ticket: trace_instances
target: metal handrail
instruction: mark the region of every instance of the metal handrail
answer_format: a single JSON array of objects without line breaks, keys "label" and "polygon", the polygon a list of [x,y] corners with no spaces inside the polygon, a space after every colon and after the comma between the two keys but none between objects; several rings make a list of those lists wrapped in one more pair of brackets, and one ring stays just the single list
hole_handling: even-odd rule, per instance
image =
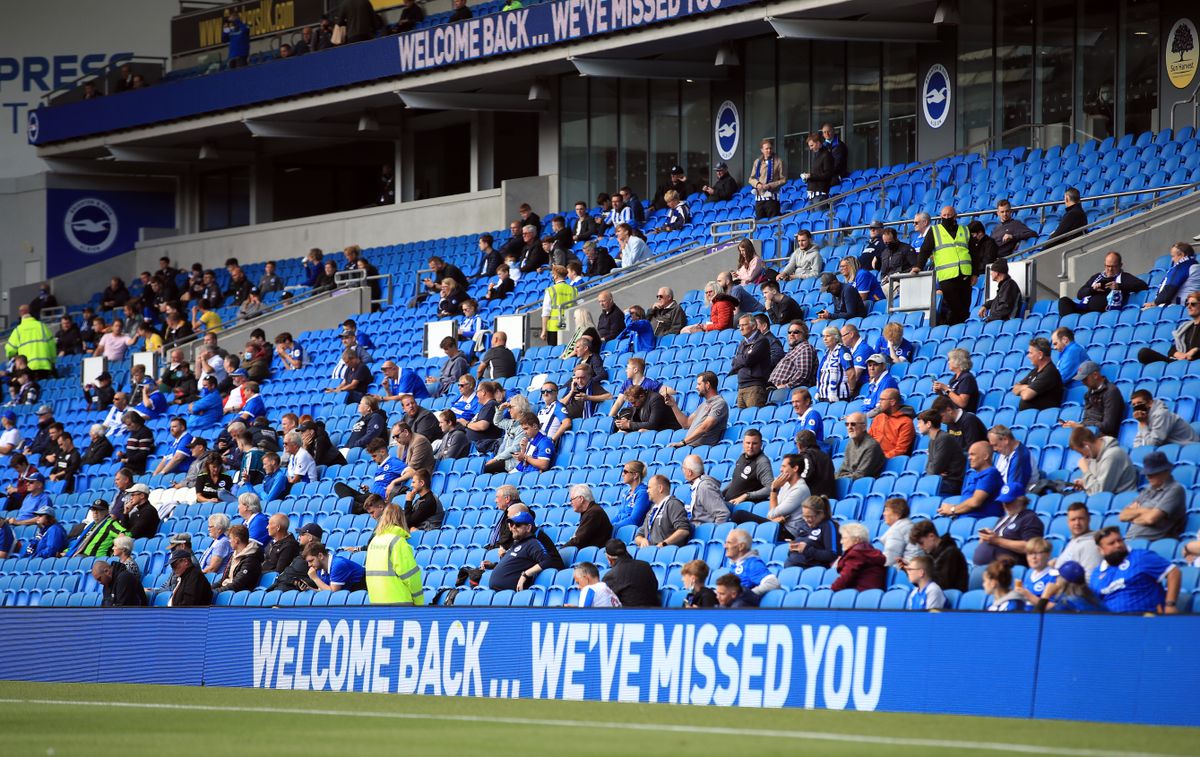
[{"label": "metal handrail", "polygon": [[1192,91],[1190,96],[1182,100],[1177,101],[1172,104],[1170,112],[1170,127],[1173,134],[1175,131],[1175,114],[1176,108],[1180,105],[1195,104],[1193,119],[1193,126],[1196,126],[1197,119],[1196,114],[1200,112],[1200,82],[1198,82]]},{"label": "metal handrail", "polygon": [[110,73],[129,63],[148,62],[152,63],[156,62],[160,64],[165,73],[168,59],[165,57],[136,55],[115,61],[111,61],[100,71],[80,75],[66,84],[44,94],[39,99],[43,106],[50,106],[52,99],[75,89],[88,81],[94,80],[101,81]]}]

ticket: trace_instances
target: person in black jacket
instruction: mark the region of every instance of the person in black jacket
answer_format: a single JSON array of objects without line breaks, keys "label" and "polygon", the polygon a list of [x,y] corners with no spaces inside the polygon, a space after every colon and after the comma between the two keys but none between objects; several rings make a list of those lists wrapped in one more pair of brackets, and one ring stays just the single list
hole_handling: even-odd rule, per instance
[{"label": "person in black jacket", "polygon": [[265,573],[282,571],[290,565],[300,554],[300,546],[290,531],[290,521],[287,515],[280,513],[275,513],[269,517],[267,529],[272,540],[263,554],[261,571]]},{"label": "person in black jacket", "polygon": [[156,508],[148,502],[150,490],[145,484],[138,483],[130,487],[126,492],[126,497],[122,514],[115,519],[128,530],[130,537],[136,539],[153,537],[157,534],[160,518]]},{"label": "person in black jacket", "polygon": [[93,424],[89,432],[90,443],[85,449],[81,459],[81,465],[90,465],[105,462],[110,458],[113,452],[113,446],[104,433],[105,429],[102,424]]},{"label": "person in black jacket", "polygon": [[805,181],[808,189],[807,196],[810,201],[815,201],[827,198],[832,184],[836,176],[835,163],[834,158],[825,144],[823,136],[819,133],[814,133],[809,135],[807,142],[811,154],[810,171],[801,175],[801,179]]},{"label": "person in black jacket", "polygon": [[716,180],[711,185],[706,184],[700,189],[707,197],[707,201],[726,201],[732,198],[740,188],[740,184],[729,174],[728,165],[724,162],[719,162],[715,167]]},{"label": "person in black jacket", "polygon": [[821,134],[834,161],[835,183],[845,178],[848,174],[848,148],[838,135],[831,123],[824,123],[821,128]]},{"label": "person in black jacket", "polygon": [[880,232],[881,244],[878,252],[877,261],[880,283],[886,283],[889,277],[896,274],[908,274],[917,262],[917,252],[907,243],[899,240],[896,230],[890,227],[886,227]]},{"label": "person in black jacket", "polygon": [[571,234],[574,242],[585,242],[597,236],[598,230],[594,219],[590,216],[586,203],[581,200],[576,202],[574,207],[576,218],[572,220]]},{"label": "person in black jacket", "polygon": [[996,294],[990,299],[984,302],[978,312],[980,317],[984,317],[986,321],[1005,321],[1017,316],[1019,308],[1021,293],[1017,284],[1008,274],[1008,263],[1002,259],[994,262],[991,266],[991,280],[997,284]]},{"label": "person in black jacket", "polygon": [[92,565],[91,575],[103,588],[102,606],[108,607],[148,606],[147,596],[138,579],[118,560],[111,562],[98,560]]},{"label": "person in black jacket", "polygon": [[169,566],[177,581],[167,605],[171,607],[208,606],[212,603],[213,592],[208,577],[193,563],[191,551],[175,550],[169,557]]},{"label": "person in black jacket", "polygon": [[973,270],[980,273],[989,265],[1001,258],[997,244],[986,232],[984,225],[977,220],[972,220],[968,225],[969,236],[968,241],[968,249],[972,262]]},{"label": "person in black jacket", "polygon": [[[1088,222],[1087,216],[1080,204],[1080,193],[1077,188],[1071,187],[1064,191],[1064,213],[1058,225],[1049,237],[1050,241],[1044,246],[1048,248],[1073,240],[1085,233]],[[939,584],[943,588],[947,588],[943,585]]]},{"label": "person in black jacket", "polygon": [[128,430],[128,435],[125,450],[117,454],[117,460],[137,475],[145,474],[149,455],[156,449],[153,434],[150,429],[146,427],[145,420],[140,414],[134,411],[127,411],[121,419]]},{"label": "person in black jacket", "polygon": [[832,519],[828,498],[820,495],[812,495],[802,503],[802,520],[796,527],[797,532],[790,543],[786,567],[831,567],[837,558],[840,548],[840,541],[836,522]]},{"label": "person in black jacket", "polygon": [[594,240],[589,240],[584,247],[585,258],[587,259],[587,275],[591,277],[607,275],[616,268],[616,263],[606,248],[598,247]]},{"label": "person in black jacket", "polygon": [[419,530],[436,530],[441,527],[444,516],[444,510],[438,499],[430,489],[430,473],[422,469],[413,469],[410,481],[411,485],[406,494],[404,508],[406,522],[410,531]]},{"label": "person in black jacket", "polygon": [[364,395],[358,404],[358,410],[360,417],[352,427],[348,438],[345,444],[347,448],[365,448],[372,440],[383,437],[387,429],[387,416],[379,409],[379,398],[374,395]]},{"label": "person in black jacket", "polygon": [[343,455],[332,443],[322,421],[306,421],[299,426],[305,448],[313,458],[317,465],[323,466],[336,465],[345,465],[346,461]]},{"label": "person in black jacket", "polygon": [[737,407],[741,409],[764,406],[766,402],[766,381],[770,372],[770,346],[768,341],[757,328],[754,317],[743,313],[738,323],[743,339],[732,359],[729,374],[736,375],[738,380]]},{"label": "person in black jacket", "polygon": [[1148,290],[1148,284],[1137,277],[1123,271],[1123,260],[1120,254],[1114,251],[1107,254],[1104,259],[1104,270],[1089,278],[1079,289],[1075,300],[1065,297],[1059,298],[1059,314],[1063,316],[1073,313],[1100,312],[1111,309],[1120,309],[1128,300],[1130,294]]},{"label": "person in black jacket", "polygon": [[599,293],[597,300],[601,308],[596,321],[596,329],[601,338],[602,342],[606,343],[618,336],[625,329],[625,315],[621,308],[616,306],[611,292],[605,290]]},{"label": "person in black jacket", "polygon": [[689,591],[682,605],[686,608],[713,608],[719,605],[714,590],[705,586],[710,570],[707,563],[702,560],[692,560],[682,566],[681,571],[681,578],[685,588]]},{"label": "person in black jacket", "polygon": [[660,603],[658,593],[658,581],[649,563],[631,557],[624,542],[617,539],[610,539],[605,546],[605,554],[612,568],[603,577],[603,581],[617,596],[623,607],[657,607]]},{"label": "person in black jacket", "polygon": [[813,431],[805,429],[796,434],[796,442],[801,461],[800,475],[809,488],[811,494],[832,498],[836,496],[836,477],[831,458],[820,446]]},{"label": "person in black jacket", "polygon": [[[948,533],[939,536],[935,525],[930,520],[921,520],[914,523],[909,535],[909,542],[921,548],[933,560],[933,569],[931,577],[936,584],[944,590],[951,589],[967,591],[969,582],[969,570],[964,556],[954,540]],[[897,566],[902,570],[906,567],[901,559]]]},{"label": "person in black jacket", "polygon": [[614,422],[612,432],[629,432],[679,430],[679,425],[673,414],[657,391],[648,391],[640,386],[634,386],[626,391],[625,398],[632,408],[632,413],[627,417],[618,417]]}]

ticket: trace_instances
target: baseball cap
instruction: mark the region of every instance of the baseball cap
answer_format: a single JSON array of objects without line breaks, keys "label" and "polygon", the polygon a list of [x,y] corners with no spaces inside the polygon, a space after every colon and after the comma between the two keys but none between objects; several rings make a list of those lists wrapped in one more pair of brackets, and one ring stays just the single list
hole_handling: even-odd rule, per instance
[{"label": "baseball cap", "polygon": [[251,294],[259,295],[260,293],[258,287],[253,287],[249,290]]},{"label": "baseball cap", "polygon": [[1000,273],[1007,274],[1009,270],[1007,262],[1001,259],[991,263],[991,271]]},{"label": "baseball cap", "polygon": [[28,482],[32,482],[45,483],[45,476],[39,471],[33,470],[24,475],[25,480]]},{"label": "baseball cap", "polygon": [[321,526],[315,523],[308,523],[297,529],[297,535],[308,534],[314,536],[318,539],[323,539],[323,530]]},{"label": "baseball cap", "polygon": [[109,503],[102,499],[97,499],[89,506],[89,510],[109,510]]},{"label": "baseball cap", "polygon": [[872,220],[869,227],[871,229],[883,229],[884,225],[881,221],[877,220]]},{"label": "baseball cap", "polygon": [[835,274],[828,272],[821,274],[820,283],[820,292],[828,292],[830,286],[834,284],[837,280]]},{"label": "baseball cap", "polygon": [[727,163],[723,162],[720,162],[715,165],[715,170],[719,170],[728,171]]},{"label": "baseball cap", "polygon": [[1057,568],[1060,576],[1071,583],[1083,583],[1086,577],[1086,572],[1083,566],[1077,561],[1067,561],[1057,566]]},{"label": "baseball cap", "polygon": [[305,421],[297,427],[299,431],[308,431],[316,429],[316,425],[314,421]]},{"label": "baseball cap", "polygon": [[169,558],[168,563],[172,565],[181,560],[190,560],[192,556],[192,552],[185,549],[177,549],[172,551]]},{"label": "baseball cap", "polygon": [[16,422],[17,417],[14,411],[10,410],[5,410],[0,416],[1,417],[11,422]]},{"label": "baseball cap", "polygon": [[146,484],[138,483],[131,486],[127,491],[127,493],[137,493],[150,494],[150,489]]},{"label": "baseball cap", "polygon": [[996,499],[1000,504],[1011,502],[1020,497],[1024,496],[1025,492],[1024,487],[1020,486],[1011,486],[1004,483]]},{"label": "baseball cap", "polygon": [[881,354],[871,354],[867,359],[866,362],[871,363],[875,363],[884,365],[888,364],[886,358]]},{"label": "baseball cap", "polygon": [[104,371],[97,375],[96,380],[99,381],[111,381],[112,377],[108,371]]},{"label": "baseball cap", "polygon": [[1081,381],[1092,373],[1101,370],[1099,365],[1095,361],[1089,360],[1082,363],[1077,370],[1074,377],[1076,381]]},{"label": "baseball cap", "polygon": [[526,511],[522,511],[508,518],[510,524],[529,524],[531,525],[535,523],[535,519],[532,513]]},{"label": "baseball cap", "polygon": [[207,447],[207,442],[204,438],[200,437],[194,437],[189,444],[189,448],[199,446],[203,447]]},{"label": "baseball cap", "polygon": [[672,175],[679,174],[683,174],[684,172],[682,168],[677,165],[671,166],[670,172]]},{"label": "baseball cap", "polygon": [[53,412],[53,408],[47,404],[43,404],[36,410],[36,415],[40,416],[54,413]]},{"label": "baseball cap", "polygon": [[34,515],[39,516],[55,516],[55,508],[50,505],[43,505],[43,506],[34,511]]},{"label": "baseball cap", "polygon": [[239,368],[231,373],[230,376],[235,377],[245,377],[248,375],[244,369]]},{"label": "baseball cap", "polygon": [[191,539],[190,535],[183,533],[175,533],[170,536],[168,543],[170,545],[177,545],[189,543]]},{"label": "baseball cap", "polygon": [[1174,466],[1165,453],[1155,450],[1146,455],[1143,459],[1142,464],[1143,474],[1150,475],[1171,471]]}]

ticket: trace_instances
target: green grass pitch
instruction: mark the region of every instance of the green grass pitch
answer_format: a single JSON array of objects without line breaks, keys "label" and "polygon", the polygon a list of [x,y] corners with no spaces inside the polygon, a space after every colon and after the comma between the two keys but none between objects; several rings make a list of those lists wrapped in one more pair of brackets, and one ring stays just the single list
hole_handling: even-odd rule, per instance
[{"label": "green grass pitch", "polygon": [[164,754],[249,755],[349,755],[395,753],[410,755],[615,755],[722,755],[740,757],[775,755],[869,755],[1042,754],[1094,757],[1197,754],[1200,728],[1158,728],[1121,725],[902,714],[781,710],[357,694],[133,685],[0,682],[0,754],[16,756],[159,757]]}]

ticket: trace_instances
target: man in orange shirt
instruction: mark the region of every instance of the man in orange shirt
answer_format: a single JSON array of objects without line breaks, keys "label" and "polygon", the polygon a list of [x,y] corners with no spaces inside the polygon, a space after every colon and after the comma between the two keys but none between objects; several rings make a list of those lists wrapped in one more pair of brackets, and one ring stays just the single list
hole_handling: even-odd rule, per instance
[{"label": "man in orange shirt", "polygon": [[881,393],[877,406],[879,412],[875,417],[869,429],[869,433],[879,444],[886,458],[891,458],[910,454],[915,440],[914,420],[915,412],[911,406],[902,405],[900,392],[895,389],[886,389]]}]

